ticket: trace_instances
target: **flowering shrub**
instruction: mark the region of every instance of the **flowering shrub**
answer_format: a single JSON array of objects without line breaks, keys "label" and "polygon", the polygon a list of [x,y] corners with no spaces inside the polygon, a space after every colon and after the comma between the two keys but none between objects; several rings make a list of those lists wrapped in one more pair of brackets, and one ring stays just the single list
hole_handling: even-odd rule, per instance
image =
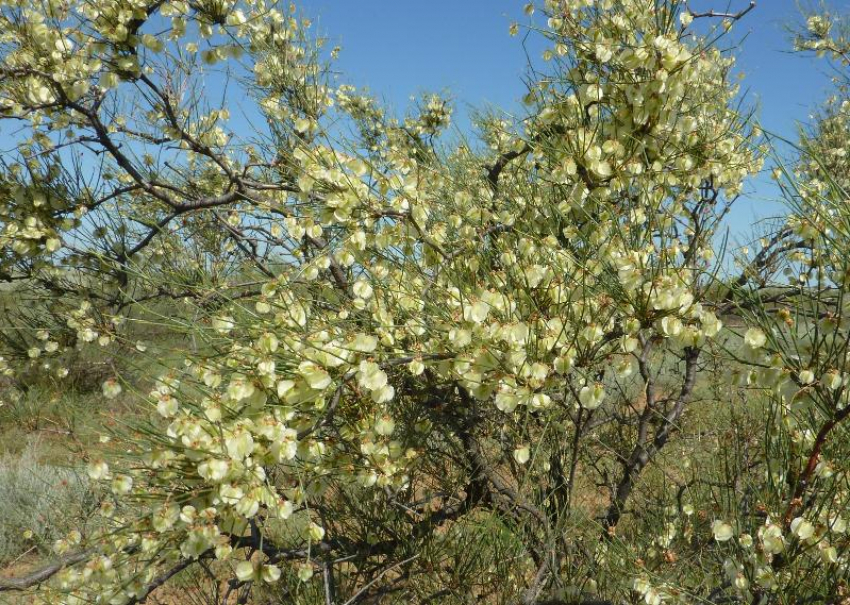
[{"label": "flowering shrub", "polygon": [[[846,403],[846,321],[842,318],[847,246],[842,189],[805,162],[783,177],[793,214],[737,276],[721,281],[718,231],[745,178],[760,170],[767,148],[739,102],[722,36],[744,14],[695,13],[677,0],[550,0],[525,10],[549,43],[527,93],[524,120],[481,119],[479,147],[450,143],[442,134],[451,123],[452,105],[438,96],[425,97],[404,120],[390,117],[375,100],[330,77],[329,53],[294,7],[257,0],[210,2],[111,0],[97,4],[4,0],[0,5],[3,125],[24,123],[16,154],[0,175],[0,275],[69,305],[67,320],[41,329],[24,361],[63,375],[59,356],[73,346],[145,352],[133,326],[150,321],[191,339],[179,363],[168,357],[145,397],[152,407],[149,421],[114,437],[111,457],[88,460],[88,474],[111,492],[100,505],[105,527],[80,550],[70,538],[54,545],[65,565],[13,588],[34,586],[47,603],[139,603],[182,570],[214,560],[227,585],[221,602],[271,589],[296,602],[466,602],[470,594],[483,601],[536,603],[548,595],[622,602],[800,602],[844,596],[846,476],[841,457]],[[256,133],[245,134],[225,104],[216,108],[203,86],[229,79],[255,104]],[[704,447],[694,445],[706,406],[745,392],[753,401],[714,406],[723,423]],[[106,398],[123,397],[140,387],[118,372],[101,386]],[[711,384],[703,377],[722,358],[738,383]],[[775,287],[781,269],[795,278]],[[180,309],[162,312],[167,299]]]}]

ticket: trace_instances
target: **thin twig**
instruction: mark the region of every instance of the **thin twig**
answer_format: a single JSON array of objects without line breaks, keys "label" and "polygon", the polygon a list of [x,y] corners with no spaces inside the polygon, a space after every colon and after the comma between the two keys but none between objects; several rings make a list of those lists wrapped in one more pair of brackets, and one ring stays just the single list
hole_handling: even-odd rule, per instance
[{"label": "thin twig", "polygon": [[383,570],[362,588],[350,599],[342,605],[352,605],[358,601],[368,589],[380,580],[384,575],[397,568],[418,558],[420,555],[416,554]]}]

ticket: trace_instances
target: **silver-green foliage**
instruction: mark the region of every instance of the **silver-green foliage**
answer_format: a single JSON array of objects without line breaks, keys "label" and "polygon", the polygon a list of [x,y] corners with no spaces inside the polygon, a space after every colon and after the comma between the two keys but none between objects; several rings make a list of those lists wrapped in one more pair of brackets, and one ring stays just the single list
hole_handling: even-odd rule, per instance
[{"label": "silver-green foliage", "polygon": [[64,537],[74,528],[79,529],[79,520],[89,518],[92,510],[97,506],[97,497],[87,476],[76,469],[44,464],[39,458],[40,448],[39,442],[33,441],[18,455],[6,454],[0,457],[0,564],[7,564],[28,552],[44,552],[50,549],[53,541]]}]

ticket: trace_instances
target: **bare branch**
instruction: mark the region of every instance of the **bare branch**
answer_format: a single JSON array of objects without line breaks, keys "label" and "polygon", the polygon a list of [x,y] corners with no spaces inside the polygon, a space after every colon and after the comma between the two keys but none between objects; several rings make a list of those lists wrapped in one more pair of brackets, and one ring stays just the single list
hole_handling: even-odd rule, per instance
[{"label": "bare branch", "polygon": [[[665,445],[671,433],[676,429],[679,420],[686,406],[691,400],[696,380],[698,359],[701,349],[689,348],[685,352],[685,370],[680,391],[671,410],[661,419],[651,442],[647,443],[648,422],[641,424],[640,430],[642,434],[629,457],[623,462],[623,473],[617,485],[614,495],[602,523],[606,529],[605,536],[618,524],[636,482],[642,471]],[[648,402],[646,409],[652,413]]]},{"label": "bare branch", "polygon": [[713,10],[705,11],[707,12],[696,13],[690,10],[690,8],[687,9],[689,13],[694,19],[701,18],[725,18],[733,20],[740,20],[751,11],[756,8],[757,0],[751,0],[748,7],[739,11],[734,13],[728,12],[720,12]]},{"label": "bare branch", "polygon": [[0,578],[0,592],[9,591],[24,591],[46,581],[64,568],[78,564],[89,559],[94,552],[90,550],[86,550],[62,556],[58,560],[24,576],[15,578]]},{"label": "bare branch", "polygon": [[417,554],[404,560],[394,564],[386,568],[379,573],[370,581],[364,586],[352,597],[342,605],[353,605],[361,600],[370,587],[376,583],[385,575],[393,570],[417,559],[421,555]]},{"label": "bare branch", "polygon": [[210,556],[211,551],[207,551],[196,558],[191,558],[183,559],[170,569],[155,578],[145,589],[142,594],[135,597],[126,602],[126,605],[139,605],[145,602],[152,592],[164,584],[174,576],[195,563]]}]

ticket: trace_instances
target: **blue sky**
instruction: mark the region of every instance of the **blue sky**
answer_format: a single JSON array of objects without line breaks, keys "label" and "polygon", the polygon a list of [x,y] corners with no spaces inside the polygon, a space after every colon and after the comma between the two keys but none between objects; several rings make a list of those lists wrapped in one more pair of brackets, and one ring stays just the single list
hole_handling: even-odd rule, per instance
[{"label": "blue sky", "polygon": [[[508,37],[508,27],[512,21],[525,22],[522,0],[300,0],[299,7],[315,20],[317,31],[343,47],[337,66],[350,84],[368,87],[398,113],[408,108],[410,95],[431,91],[450,91],[456,100],[461,127],[467,124],[465,107],[492,105],[509,110],[518,108],[517,100],[524,92],[523,75],[527,60],[519,37]],[[801,20],[796,0],[759,0],[758,7],[736,26],[736,37],[743,37],[738,62],[749,101],[757,105],[764,128],[793,139],[797,122],[805,121],[830,88],[827,63],[787,53],[791,45],[785,26]],[[730,227],[737,238],[745,237],[756,220],[779,212],[779,207],[768,200],[776,195],[767,178],[754,181],[752,191],[730,216]],[[739,8],[746,7],[748,0],[691,0],[693,10]],[[832,7],[850,12],[850,0],[833,0]],[[529,51],[539,56],[540,44],[531,43]]]}]

